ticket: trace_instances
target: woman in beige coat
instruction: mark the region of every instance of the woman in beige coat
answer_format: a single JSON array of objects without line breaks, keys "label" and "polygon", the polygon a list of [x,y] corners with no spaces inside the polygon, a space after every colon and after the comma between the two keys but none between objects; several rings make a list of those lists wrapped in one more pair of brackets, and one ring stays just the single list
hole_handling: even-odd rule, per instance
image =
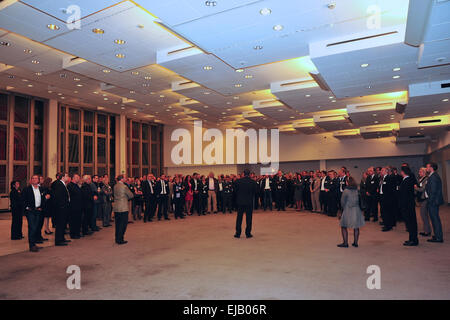
[{"label": "woman in beige coat", "polygon": [[321,181],[319,172],[315,172],[314,176],[310,185],[311,198],[312,204],[312,212],[319,212],[321,211],[321,207],[319,199],[320,191],[320,185]]}]

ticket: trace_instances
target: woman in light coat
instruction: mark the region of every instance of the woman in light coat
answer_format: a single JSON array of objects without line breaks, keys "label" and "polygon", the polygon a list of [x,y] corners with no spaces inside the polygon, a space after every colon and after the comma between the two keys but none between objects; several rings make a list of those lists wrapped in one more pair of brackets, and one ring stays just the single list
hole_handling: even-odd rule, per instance
[{"label": "woman in light coat", "polygon": [[355,247],[358,247],[359,232],[359,228],[365,224],[363,213],[360,208],[360,204],[359,195],[356,182],[353,177],[349,177],[347,186],[342,195],[341,199],[341,203],[343,210],[342,214],[340,218],[340,223],[343,240],[342,244],[336,246],[348,248],[348,233],[347,228],[354,228],[354,241],[352,245]]},{"label": "woman in light coat", "polygon": [[124,240],[124,235],[127,227],[128,221],[128,216],[129,208],[128,201],[132,199],[134,196],[130,190],[124,183],[125,179],[123,175],[119,175],[117,178],[117,183],[114,187],[114,200],[113,204],[115,225],[115,240],[117,244],[124,244],[128,242]]},{"label": "woman in light coat", "polygon": [[419,179],[418,184],[415,188],[416,197],[418,204],[420,208],[420,214],[423,224],[424,232],[421,232],[420,235],[425,236],[430,236],[431,232],[430,219],[427,207],[427,199],[425,193],[425,189],[428,181],[428,177],[427,173],[426,168],[422,167],[419,171]]}]

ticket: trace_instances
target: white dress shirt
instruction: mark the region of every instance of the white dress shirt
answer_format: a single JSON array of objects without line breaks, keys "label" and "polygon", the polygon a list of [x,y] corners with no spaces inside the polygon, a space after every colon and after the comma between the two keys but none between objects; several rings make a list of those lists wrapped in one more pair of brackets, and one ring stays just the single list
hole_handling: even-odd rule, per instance
[{"label": "white dress shirt", "polygon": [[35,208],[39,208],[41,205],[41,195],[39,187],[36,187],[32,186],[33,194],[34,192],[35,204]]},{"label": "white dress shirt", "polygon": [[213,178],[209,178],[209,190],[214,190],[214,180]]}]

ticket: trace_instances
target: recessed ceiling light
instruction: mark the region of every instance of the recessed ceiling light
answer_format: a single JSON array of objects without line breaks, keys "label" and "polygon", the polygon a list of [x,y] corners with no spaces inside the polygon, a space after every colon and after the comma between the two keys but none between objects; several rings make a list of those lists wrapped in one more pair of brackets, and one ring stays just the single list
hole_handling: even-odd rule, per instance
[{"label": "recessed ceiling light", "polygon": [[84,85],[80,84],[75,85],[78,87],[82,87]]},{"label": "recessed ceiling light", "polygon": [[449,100],[450,99],[446,98],[441,101],[443,102],[448,102]]},{"label": "recessed ceiling light", "polygon": [[158,96],[161,98],[162,98],[166,97],[163,95]]},{"label": "recessed ceiling light", "polygon": [[9,75],[8,78],[11,79],[15,78],[15,76],[13,75]]},{"label": "recessed ceiling light", "polygon": [[329,96],[329,99],[334,99],[334,97],[333,96]]},{"label": "recessed ceiling light", "polygon": [[121,53],[119,53],[115,55],[116,57],[121,59],[125,57],[125,55]]},{"label": "recessed ceiling light", "polygon": [[5,41],[0,41],[0,45],[5,46],[10,46],[10,43]]},{"label": "recessed ceiling light", "polygon": [[220,113],[224,115],[227,113],[225,112]]},{"label": "recessed ceiling light", "polygon": [[135,92],[136,91],[132,90],[131,89],[130,94],[134,94]]},{"label": "recessed ceiling light", "polygon": [[278,24],[278,25],[273,26],[273,30],[277,31],[281,31],[284,27],[283,26]]},{"label": "recessed ceiling light", "polygon": [[139,72],[135,71],[131,72],[131,74],[137,76],[135,75],[139,75]]},{"label": "recessed ceiling light", "polygon": [[47,27],[48,29],[53,30],[59,30],[60,28],[59,26],[52,24],[48,24]]},{"label": "recessed ceiling light", "polygon": [[206,70],[212,70],[212,66],[204,66],[203,69]]},{"label": "recessed ceiling light", "polygon": [[108,98],[104,98],[105,101],[110,100]]},{"label": "recessed ceiling light", "polygon": [[31,54],[32,52],[32,50],[30,49],[24,49],[24,52],[28,54]]},{"label": "recessed ceiling light", "polygon": [[311,97],[311,95],[310,94],[306,94],[305,97]]},{"label": "recessed ceiling light", "polygon": [[433,111],[434,114],[436,114],[440,111]]},{"label": "recessed ceiling light", "polygon": [[144,79],[147,80],[151,80],[151,76],[145,76]]},{"label": "recessed ceiling light", "polygon": [[35,60],[30,61],[34,64],[39,64],[39,61]]},{"label": "recessed ceiling light", "polygon": [[282,112],[284,110],[282,109],[278,109],[279,112]]},{"label": "recessed ceiling light", "polygon": [[369,66],[369,64],[367,63],[365,63],[360,65],[362,66],[360,67],[365,68]]},{"label": "recessed ceiling light", "polygon": [[40,76],[44,73],[41,72],[36,72],[35,75]]},{"label": "recessed ceiling light", "polygon": [[378,124],[380,122],[378,121],[374,121],[375,124]]},{"label": "recessed ceiling light", "polygon": [[242,87],[242,84],[236,84],[233,86],[237,88]]},{"label": "recessed ceiling light", "polygon": [[74,91],[75,94],[79,93],[77,92],[79,91]]},{"label": "recessed ceiling light", "polygon": [[204,92],[204,95],[209,95],[211,93],[209,92]]},{"label": "recessed ceiling light", "polygon": [[97,94],[99,93],[96,91],[92,93]]},{"label": "recessed ceiling light", "polygon": [[148,87],[151,85],[148,83],[143,83],[142,86],[144,87]]},{"label": "recessed ceiling light", "polygon": [[107,69],[101,70],[105,73],[110,73],[111,71]]},{"label": "recessed ceiling light", "polygon": [[391,78],[396,79],[400,78],[400,76],[398,75],[396,75]]},{"label": "recessed ceiling light", "polygon": [[252,48],[255,50],[259,50],[263,49],[263,46],[259,45],[257,45]]},{"label": "recessed ceiling light", "polygon": [[104,34],[105,31],[102,29],[98,28],[94,28],[93,30],[92,28],[92,32],[98,34]]},{"label": "recessed ceiling light", "polygon": [[335,100],[331,100],[331,102],[335,103],[337,101]]},{"label": "recessed ceiling light", "polygon": [[234,100],[238,100],[239,98],[239,96],[234,96],[233,98]]},{"label": "recessed ceiling light", "polygon": [[374,117],[378,116],[376,115],[378,114],[373,114]]},{"label": "recessed ceiling light", "polygon": [[251,75],[245,75],[246,80],[247,79],[250,79],[254,77]]},{"label": "recessed ceiling light", "polygon": [[205,104],[204,108],[208,108],[207,104],[206,106]]},{"label": "recessed ceiling light", "polygon": [[115,42],[114,43],[121,45],[125,44],[126,41],[125,40],[117,39],[113,41]]},{"label": "recessed ceiling light", "polygon": [[122,106],[121,109],[124,110],[126,108]]},{"label": "recessed ceiling light", "polygon": [[26,86],[30,87],[33,87],[33,84],[29,84]]},{"label": "recessed ceiling light", "polygon": [[268,8],[264,8],[260,10],[260,14],[264,16],[271,14],[271,9]]},{"label": "recessed ceiling light", "polygon": [[82,79],[78,78],[74,78],[73,80],[76,81],[80,81]]},{"label": "recessed ceiling light", "polygon": [[205,6],[213,7],[217,5],[217,1],[205,1]]},{"label": "recessed ceiling light", "polygon": [[65,98],[66,97],[62,97],[60,98],[64,100]]},{"label": "recessed ceiling light", "polygon": [[28,79],[22,79],[23,82],[28,82]]},{"label": "recessed ceiling light", "polygon": [[393,70],[394,72],[399,71],[402,69],[399,67],[395,67],[397,68],[393,68]]}]

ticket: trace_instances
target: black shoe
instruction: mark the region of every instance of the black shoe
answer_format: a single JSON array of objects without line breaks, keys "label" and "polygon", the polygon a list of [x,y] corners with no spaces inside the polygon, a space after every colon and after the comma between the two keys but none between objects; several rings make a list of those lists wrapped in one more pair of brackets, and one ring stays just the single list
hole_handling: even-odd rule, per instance
[{"label": "black shoe", "polygon": [[71,236],[71,239],[80,239],[80,236]]},{"label": "black shoe", "polygon": [[419,233],[421,236],[428,237],[432,234],[430,233],[421,232]]},{"label": "black shoe", "polygon": [[13,237],[15,238],[11,238],[11,240],[20,240],[23,238],[21,237]]},{"label": "black shoe", "polygon": [[50,232],[45,231],[46,236],[47,235],[50,235],[54,233],[50,231]]},{"label": "black shoe", "polygon": [[68,243],[72,242],[70,241],[72,240],[64,239],[63,242]]},{"label": "black shoe", "polygon": [[435,238],[431,238],[433,239],[428,239],[427,242],[438,243],[443,243],[443,242],[442,238],[441,240],[439,240]]},{"label": "black shoe", "polygon": [[384,227],[383,229],[382,227],[382,232],[386,232],[392,230],[392,227]]},{"label": "black shoe", "polygon": [[102,226],[105,228],[113,226],[110,224]]},{"label": "black shoe", "polygon": [[418,246],[418,242],[415,242],[407,241],[402,245],[407,246]]},{"label": "black shoe", "polygon": [[83,235],[86,236],[92,235],[94,233],[91,231],[86,231],[88,232],[83,232]]},{"label": "black shoe", "polygon": [[240,238],[240,235],[236,234],[233,236],[236,238]]},{"label": "black shoe", "polygon": [[128,243],[128,241],[120,241],[116,243],[120,245]]},{"label": "black shoe", "polygon": [[60,243],[55,243],[55,246],[67,246],[68,244],[64,242],[58,242]]},{"label": "black shoe", "polygon": [[356,243],[352,243],[353,248],[354,247],[358,247],[358,244]]},{"label": "black shoe", "polygon": [[30,248],[29,251],[34,252],[38,252],[39,251],[38,247],[34,246]]},{"label": "black shoe", "polygon": [[170,218],[163,218],[166,220],[170,220]]},{"label": "black shoe", "polygon": [[343,243],[338,245],[337,246],[337,247],[346,248],[348,248],[348,244]]},{"label": "black shoe", "polygon": [[128,221],[127,224],[133,224],[135,222],[131,221]]},{"label": "black shoe", "polygon": [[251,234],[247,235],[246,234],[246,238],[252,238],[254,236]]}]

